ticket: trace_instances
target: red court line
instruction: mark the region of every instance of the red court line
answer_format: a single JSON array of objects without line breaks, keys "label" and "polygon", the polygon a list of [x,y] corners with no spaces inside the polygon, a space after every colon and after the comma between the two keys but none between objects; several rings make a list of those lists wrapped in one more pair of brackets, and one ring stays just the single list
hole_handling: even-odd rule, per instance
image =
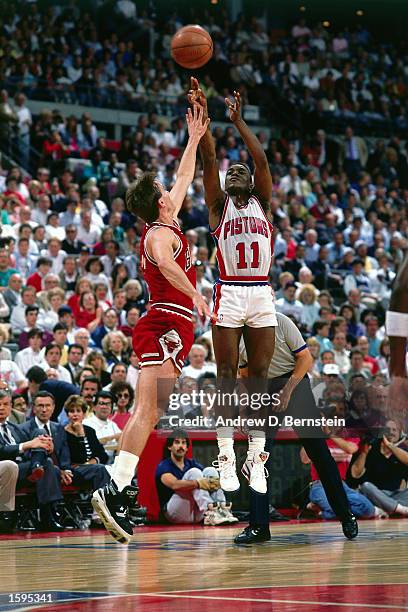
[{"label": "red court line", "polygon": [[233,589],[214,589],[199,591],[186,591],[105,597],[83,601],[74,601],[46,606],[36,607],[36,611],[57,612],[67,610],[74,612],[115,612],[120,606],[121,612],[129,612],[136,610],[143,612],[167,612],[171,608],[177,608],[177,612],[212,612],[221,605],[224,612],[236,612],[239,605],[239,612],[261,612],[273,610],[273,603],[280,612],[344,611],[395,610],[400,611],[407,610],[408,602],[408,584],[383,585],[329,585],[251,588]]}]

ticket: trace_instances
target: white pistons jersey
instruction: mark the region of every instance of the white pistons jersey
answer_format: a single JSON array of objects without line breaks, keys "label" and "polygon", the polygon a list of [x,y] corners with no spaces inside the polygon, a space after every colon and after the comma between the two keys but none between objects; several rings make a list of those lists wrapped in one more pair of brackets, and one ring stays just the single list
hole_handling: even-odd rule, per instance
[{"label": "white pistons jersey", "polygon": [[255,196],[251,196],[246,205],[239,208],[235,206],[233,201],[227,194],[220,223],[215,230],[211,232],[217,247],[217,258],[220,274],[219,279],[220,283],[243,284],[247,285],[254,284],[267,283],[273,255],[273,227],[266,215],[259,201]]}]

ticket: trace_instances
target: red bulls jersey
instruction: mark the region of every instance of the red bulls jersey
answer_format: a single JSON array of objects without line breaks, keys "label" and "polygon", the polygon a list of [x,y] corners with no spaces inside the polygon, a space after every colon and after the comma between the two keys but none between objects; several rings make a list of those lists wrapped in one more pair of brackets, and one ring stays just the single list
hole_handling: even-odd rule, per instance
[{"label": "red bulls jersey", "polygon": [[190,251],[188,243],[177,222],[175,220],[173,225],[169,225],[156,222],[146,225],[142,235],[141,244],[141,262],[144,276],[149,288],[151,307],[168,314],[175,314],[191,320],[193,308],[193,303],[191,299],[172,285],[160,271],[152,256],[147,252],[146,245],[150,235],[154,232],[156,227],[169,227],[174,233],[178,242],[177,248],[174,252],[174,260],[186,274],[191,283],[196,286],[196,274],[195,269],[192,265]]},{"label": "red bulls jersey", "polygon": [[273,249],[273,227],[266,215],[259,201],[255,196],[251,196],[246,205],[239,208],[235,206],[233,201],[227,194],[221,220],[218,226],[212,233],[217,246],[217,258],[220,274],[220,281],[233,283],[246,284],[268,282],[268,277],[272,261]]}]

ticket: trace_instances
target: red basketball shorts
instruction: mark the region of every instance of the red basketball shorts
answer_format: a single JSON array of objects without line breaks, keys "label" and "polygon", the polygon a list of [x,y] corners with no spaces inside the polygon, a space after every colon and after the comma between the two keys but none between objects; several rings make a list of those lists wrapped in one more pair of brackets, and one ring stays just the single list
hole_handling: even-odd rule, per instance
[{"label": "red basketball shorts", "polygon": [[134,330],[133,337],[133,348],[138,357],[141,367],[152,365],[161,365],[168,359],[172,360],[178,370],[181,372],[182,368],[194,341],[193,322],[176,315],[167,314],[151,308],[146,315],[139,320]]}]

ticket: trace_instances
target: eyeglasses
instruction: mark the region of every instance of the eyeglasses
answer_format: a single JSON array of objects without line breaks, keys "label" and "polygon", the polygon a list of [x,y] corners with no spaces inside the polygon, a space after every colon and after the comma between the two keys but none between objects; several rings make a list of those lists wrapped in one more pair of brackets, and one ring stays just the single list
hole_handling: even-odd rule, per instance
[{"label": "eyeglasses", "polygon": [[107,407],[111,408],[111,402],[98,402],[98,404],[96,405],[103,407]]},{"label": "eyeglasses", "polygon": [[130,398],[130,394],[126,392],[122,393],[118,393],[117,396],[119,398]]}]

